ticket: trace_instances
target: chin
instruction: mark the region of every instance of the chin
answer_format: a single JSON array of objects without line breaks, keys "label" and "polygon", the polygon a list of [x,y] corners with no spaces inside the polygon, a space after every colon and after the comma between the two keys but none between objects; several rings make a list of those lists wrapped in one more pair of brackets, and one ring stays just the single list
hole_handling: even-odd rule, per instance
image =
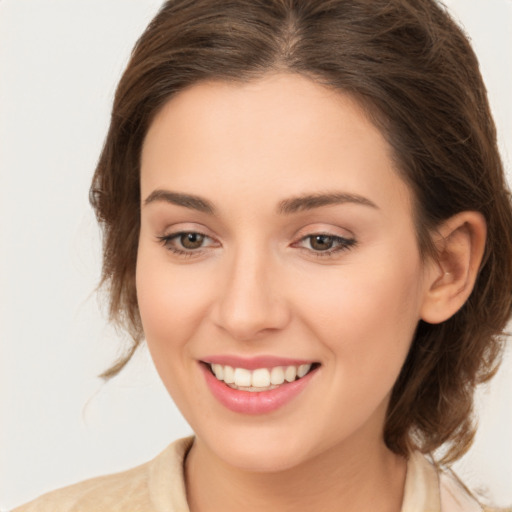
[{"label": "chin", "polygon": [[271,432],[262,425],[253,432],[238,432],[232,435],[227,432],[222,436],[215,435],[210,438],[202,438],[204,442],[208,444],[211,451],[226,464],[244,471],[267,473],[285,471],[298,466],[309,458],[312,451],[296,432],[291,437],[288,429],[284,436],[281,432]]},{"label": "chin", "polygon": [[299,454],[293,452],[293,454],[283,450],[260,449],[258,450],[247,450],[241,449],[224,455],[223,458],[225,463],[244,471],[258,473],[275,473],[289,470],[300,465],[303,461]]}]

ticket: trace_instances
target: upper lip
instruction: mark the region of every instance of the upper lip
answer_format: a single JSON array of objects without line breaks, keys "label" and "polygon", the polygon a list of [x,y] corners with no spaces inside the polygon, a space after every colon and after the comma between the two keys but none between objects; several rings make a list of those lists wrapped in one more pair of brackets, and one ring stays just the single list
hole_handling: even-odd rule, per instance
[{"label": "upper lip", "polygon": [[261,368],[271,368],[279,366],[299,366],[305,364],[312,364],[316,362],[312,360],[291,358],[268,355],[264,355],[249,357],[243,357],[235,355],[213,355],[201,359],[202,362],[209,364],[218,364],[235,368],[242,368],[250,370]]}]

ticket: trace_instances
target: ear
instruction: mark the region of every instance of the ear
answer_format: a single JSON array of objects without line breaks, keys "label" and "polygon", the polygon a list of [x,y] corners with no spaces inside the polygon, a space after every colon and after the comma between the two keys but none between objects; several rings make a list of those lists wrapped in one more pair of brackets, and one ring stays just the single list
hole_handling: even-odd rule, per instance
[{"label": "ear", "polygon": [[478,212],[466,211],[455,215],[444,222],[436,231],[434,239],[438,255],[437,259],[432,259],[427,263],[426,280],[426,289],[421,311],[422,320],[434,324],[441,323],[455,314],[463,305],[469,297],[473,289],[484,254],[486,235],[486,223],[484,217]]}]

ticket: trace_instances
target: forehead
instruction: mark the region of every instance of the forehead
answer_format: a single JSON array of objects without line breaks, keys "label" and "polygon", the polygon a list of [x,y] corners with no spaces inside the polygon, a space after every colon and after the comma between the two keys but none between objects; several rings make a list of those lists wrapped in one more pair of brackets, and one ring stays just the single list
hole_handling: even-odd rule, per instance
[{"label": "forehead", "polygon": [[142,151],[142,194],[147,196],[154,189],[169,186],[174,190],[208,196],[217,189],[246,199],[250,196],[253,202],[260,197],[275,202],[282,197],[318,192],[334,188],[344,192],[367,196],[374,202],[409,201],[409,191],[395,170],[390,147],[376,126],[369,120],[362,107],[351,96],[322,86],[305,77],[289,74],[275,74],[247,83],[206,82],[197,84],[181,92],[170,100],[155,118],[147,134]]}]

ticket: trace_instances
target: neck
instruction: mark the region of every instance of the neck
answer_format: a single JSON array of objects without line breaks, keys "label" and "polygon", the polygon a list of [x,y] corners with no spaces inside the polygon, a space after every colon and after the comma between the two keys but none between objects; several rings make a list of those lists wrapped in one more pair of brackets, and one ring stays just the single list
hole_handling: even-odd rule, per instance
[{"label": "neck", "polygon": [[187,495],[191,512],[240,511],[249,512],[267,510],[311,512],[320,510],[328,512],[342,509],[346,512],[369,510],[376,512],[399,512],[401,508],[406,469],[406,461],[388,450],[382,441],[377,439],[372,443],[356,443],[352,440],[311,458],[295,467],[275,472],[252,472],[231,466],[221,459],[197,438],[186,460],[186,473]]}]

